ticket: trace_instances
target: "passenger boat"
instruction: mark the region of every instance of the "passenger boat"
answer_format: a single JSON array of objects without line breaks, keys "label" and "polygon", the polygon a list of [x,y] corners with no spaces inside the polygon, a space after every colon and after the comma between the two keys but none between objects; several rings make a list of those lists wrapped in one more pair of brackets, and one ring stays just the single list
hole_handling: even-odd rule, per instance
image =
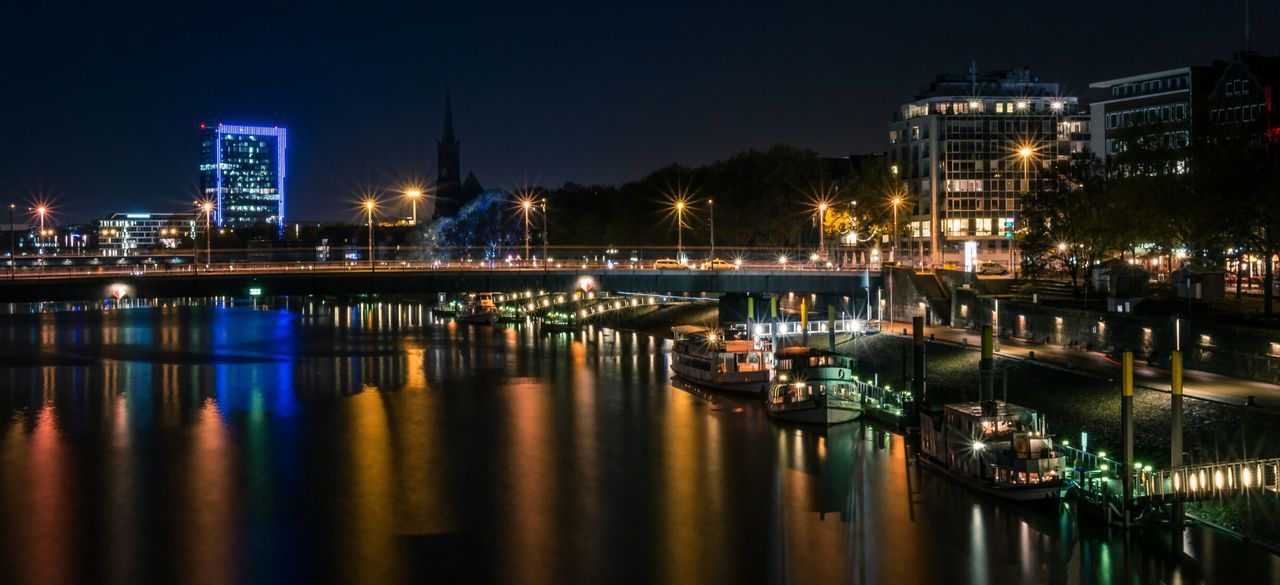
[{"label": "passenger boat", "polygon": [[851,356],[809,347],[796,346],[777,350],[774,355],[775,375],[766,399],[766,412],[774,419],[791,422],[829,425],[852,421],[861,415],[861,394],[854,380],[856,360]]},{"label": "passenger boat", "polygon": [[480,293],[471,297],[469,302],[462,307],[457,316],[458,322],[477,324],[493,324],[497,319],[499,312],[492,295],[488,293]]},{"label": "passenger boat", "polygon": [[768,341],[745,339],[727,339],[724,333],[711,328],[692,326],[679,326],[672,329],[674,340],[672,366],[673,373],[685,382],[711,389],[756,394],[763,394],[768,386],[771,372],[772,358]]},{"label": "passenger boat", "polygon": [[1067,463],[1062,453],[1055,449],[1052,438],[1045,433],[1045,422],[1041,414],[1033,410],[1001,401],[988,401],[947,404],[939,411],[923,411],[920,415],[921,441],[919,460],[980,491],[1007,499],[1022,501],[1058,500],[1066,486],[1062,475]]}]

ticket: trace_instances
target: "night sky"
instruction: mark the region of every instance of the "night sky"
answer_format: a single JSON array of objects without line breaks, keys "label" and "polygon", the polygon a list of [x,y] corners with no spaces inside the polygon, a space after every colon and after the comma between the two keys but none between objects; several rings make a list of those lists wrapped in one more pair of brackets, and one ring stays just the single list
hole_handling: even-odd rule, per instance
[{"label": "night sky", "polygon": [[[890,113],[938,71],[963,72],[974,58],[981,70],[1029,66],[1043,81],[1060,80],[1067,94],[1085,95],[1090,81],[1222,59],[1243,45],[1244,0],[1154,2],[799,2],[627,3],[614,7],[589,2],[567,9],[541,2],[503,6],[490,2],[380,4],[171,2],[117,8],[103,1],[90,8],[56,2],[7,2],[0,11],[0,200],[52,199],[63,222],[85,221],[115,211],[180,211],[197,196],[198,123],[223,121],[285,126],[290,130],[289,207],[292,220],[354,218],[351,202],[363,189],[392,189],[407,179],[433,177],[446,83],[451,83],[464,172],[474,171],[486,187],[626,181],[667,163],[699,164],[742,150],[783,142],[835,155],[879,150]],[[1253,47],[1267,53],[1280,52],[1280,0],[1253,1]]]}]

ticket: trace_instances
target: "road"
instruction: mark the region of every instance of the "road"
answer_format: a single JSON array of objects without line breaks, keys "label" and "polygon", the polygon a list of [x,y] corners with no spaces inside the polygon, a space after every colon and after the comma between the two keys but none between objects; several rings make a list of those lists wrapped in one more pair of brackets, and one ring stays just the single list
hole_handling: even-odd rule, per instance
[{"label": "road", "polygon": [[[1051,367],[1057,367],[1104,379],[1117,380],[1120,374],[1120,364],[1102,353],[1045,344],[1035,344],[1000,338],[997,342],[997,355],[1008,359],[1033,360]],[[1184,394],[1190,397],[1230,404],[1244,404],[1252,395],[1257,406],[1280,413],[1280,386],[1196,370],[1184,370]],[[941,326],[925,326],[925,335],[935,341],[967,347],[974,351],[980,351],[980,332]],[[1168,393],[1172,384],[1169,370],[1135,363],[1135,385]],[[882,327],[883,331],[897,336],[909,335],[911,324],[904,322],[886,322]]]}]

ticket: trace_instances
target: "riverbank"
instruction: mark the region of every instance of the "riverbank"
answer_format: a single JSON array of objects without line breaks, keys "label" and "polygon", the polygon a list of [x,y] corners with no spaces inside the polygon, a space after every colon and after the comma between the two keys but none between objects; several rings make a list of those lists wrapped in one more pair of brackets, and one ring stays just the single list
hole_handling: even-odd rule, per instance
[{"label": "riverbank", "polygon": [[[1121,439],[1119,390],[1115,382],[1045,366],[1034,361],[997,358],[997,395],[1007,386],[1008,401],[1037,409],[1046,415],[1050,432],[1077,445],[1081,432],[1088,432],[1090,450],[1119,454]],[[1184,404],[1184,448],[1191,462],[1280,456],[1280,417],[1265,410],[1190,398]],[[978,353],[948,344],[928,343],[926,347],[928,379],[926,395],[932,404],[973,400],[978,388]],[[1272,494],[1259,499],[1196,503],[1187,507],[1201,517],[1272,545],[1280,544],[1280,505]],[[1170,394],[1145,388],[1135,389],[1135,452],[1138,461],[1160,467],[1169,463]],[[841,349],[857,356],[868,374],[877,373],[882,381],[905,386],[911,358],[911,339],[879,334],[842,345]]]}]

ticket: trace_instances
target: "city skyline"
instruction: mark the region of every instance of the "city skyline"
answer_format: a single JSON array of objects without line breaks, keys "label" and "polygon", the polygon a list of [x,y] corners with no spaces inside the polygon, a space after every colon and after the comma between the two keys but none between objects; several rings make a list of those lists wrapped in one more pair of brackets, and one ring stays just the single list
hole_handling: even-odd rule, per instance
[{"label": "city skyline", "polygon": [[[706,8],[686,8],[670,13],[608,16],[526,8],[499,9],[464,8],[358,16],[349,22],[334,13],[262,8],[264,21],[296,25],[299,31],[275,33],[227,32],[222,43],[206,46],[184,42],[189,34],[206,32],[185,7],[148,14],[78,12],[57,18],[61,33],[96,42],[103,50],[90,52],[32,37],[23,30],[6,31],[4,43],[31,56],[9,72],[14,87],[26,88],[0,97],[6,111],[16,112],[0,164],[0,190],[12,200],[54,199],[61,221],[86,221],[126,207],[148,210],[182,210],[199,192],[198,176],[190,163],[199,147],[189,128],[201,121],[229,121],[292,128],[290,192],[310,203],[298,219],[347,220],[356,192],[433,177],[446,86],[452,86],[459,134],[466,137],[468,166],[494,187],[512,188],[522,184],[621,183],[668,164],[700,165],[742,150],[786,143],[832,156],[884,150],[885,123],[897,107],[937,73],[962,71],[974,60],[981,70],[1029,67],[1087,103],[1093,81],[1226,58],[1243,44],[1243,7],[1189,5],[1148,19],[1140,6],[1119,6],[1090,28],[1050,7],[1026,7],[1015,15],[961,15],[948,27],[889,54],[876,48],[895,43],[900,34],[879,25],[893,16],[862,7],[837,7],[823,23],[792,27],[804,9],[779,9],[775,25],[757,17],[766,8],[744,7],[733,15]],[[1278,5],[1256,2],[1253,7],[1253,48],[1266,54],[1280,49],[1272,29]],[[424,37],[409,33],[412,24],[425,21],[456,22]],[[270,56],[269,64],[239,62],[227,45]],[[962,30],[979,22],[1009,35],[974,37]],[[39,8],[25,7],[8,22],[48,18]],[[555,42],[524,44],[520,33],[531,27]]]}]

